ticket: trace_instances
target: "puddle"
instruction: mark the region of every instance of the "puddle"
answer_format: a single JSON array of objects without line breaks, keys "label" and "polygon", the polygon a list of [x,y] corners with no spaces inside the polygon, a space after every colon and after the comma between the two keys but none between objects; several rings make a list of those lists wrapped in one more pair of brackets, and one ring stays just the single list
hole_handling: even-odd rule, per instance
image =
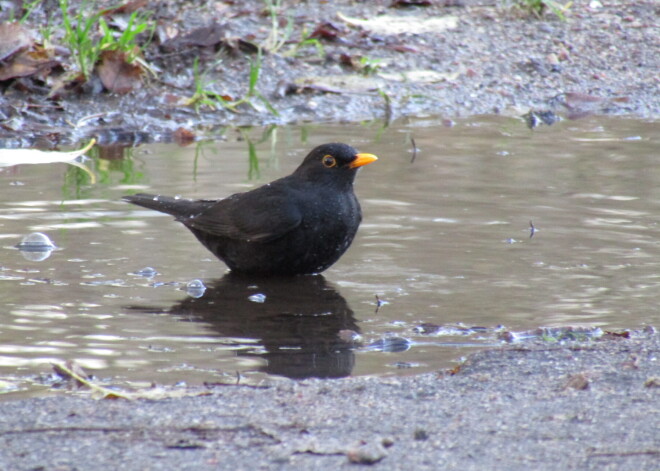
[{"label": "puddle", "polygon": [[[384,129],[379,123],[305,126],[229,131],[215,140],[183,147],[172,144],[153,144],[123,149],[98,149],[87,165],[93,174],[65,163],[0,167],[0,388],[7,398],[44,392],[53,381],[50,363],[74,360],[102,381],[112,384],[193,384],[260,380],[266,377],[324,377],[409,374],[449,367],[475,349],[501,343],[500,327],[521,332],[544,326],[588,326],[604,330],[660,324],[660,216],[660,170],[655,163],[660,145],[656,122],[618,118],[587,118],[530,131],[522,120],[489,117],[455,122],[453,127],[437,118],[402,120]],[[290,172],[313,145],[342,140],[381,158],[359,174],[356,187],[365,218],[353,246],[338,263],[322,275],[289,280],[247,280],[225,275],[225,266],[207,253],[188,231],[165,215],[120,202],[121,195],[141,191],[193,197],[218,197],[245,190]],[[54,245],[44,257],[27,257],[15,248],[28,234],[44,233]],[[411,136],[419,150],[412,152]]]}]

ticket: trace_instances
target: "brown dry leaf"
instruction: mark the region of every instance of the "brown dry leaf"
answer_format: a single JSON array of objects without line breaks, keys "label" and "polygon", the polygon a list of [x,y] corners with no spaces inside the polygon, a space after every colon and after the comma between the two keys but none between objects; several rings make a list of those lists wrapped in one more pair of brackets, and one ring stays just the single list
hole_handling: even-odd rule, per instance
[{"label": "brown dry leaf", "polygon": [[173,134],[173,138],[176,143],[182,147],[189,145],[195,140],[196,136],[193,132],[184,128],[180,127]]},{"label": "brown dry leaf", "polygon": [[148,0],[133,0],[120,5],[116,6],[103,11],[103,15],[120,14],[130,14],[141,9],[145,8],[148,4]]},{"label": "brown dry leaf", "polygon": [[604,335],[603,337],[607,339],[616,339],[618,338],[629,339],[631,338],[630,331],[624,331],[620,331],[619,332],[613,331],[605,331]]},{"label": "brown dry leaf", "polygon": [[2,23],[0,26],[0,62],[19,52],[29,49],[33,45],[33,40],[29,31],[24,28],[20,23]]},{"label": "brown dry leaf", "polygon": [[462,364],[459,364],[448,370],[447,371],[448,374],[452,376],[459,374],[462,368]]},{"label": "brown dry leaf", "polygon": [[309,38],[321,39],[329,41],[335,41],[339,36],[342,31],[333,23],[329,22],[325,22],[318,25],[312,33],[310,34]]},{"label": "brown dry leaf", "polygon": [[140,87],[142,83],[142,68],[136,64],[131,64],[126,61],[126,54],[119,51],[105,51],[101,54],[101,58],[97,68],[97,72],[105,88],[114,93],[126,94]]},{"label": "brown dry leaf", "polygon": [[24,51],[12,58],[10,62],[0,66],[0,81],[3,81],[15,78],[31,76],[35,74],[44,73],[48,76],[49,70],[62,64],[58,61],[49,59],[43,49],[34,51]]}]

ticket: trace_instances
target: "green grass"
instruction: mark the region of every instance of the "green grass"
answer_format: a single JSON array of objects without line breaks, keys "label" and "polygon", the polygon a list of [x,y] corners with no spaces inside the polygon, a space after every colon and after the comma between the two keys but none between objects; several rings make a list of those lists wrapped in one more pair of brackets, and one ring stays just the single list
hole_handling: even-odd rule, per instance
[{"label": "green grass", "polygon": [[24,15],[20,18],[19,23],[24,23],[28,18],[32,12],[42,1],[43,0],[34,0],[30,2],[24,2],[24,3],[23,7],[25,11]]},{"label": "green grass", "polygon": [[[221,95],[209,89],[216,81],[208,81],[208,71],[200,72],[199,67],[199,58],[195,57],[193,65],[193,78],[195,90],[193,96],[184,103],[187,106],[193,106],[198,114],[201,107],[204,106],[215,110],[218,106],[228,108],[230,102]],[[215,65],[220,64],[217,61]]]},{"label": "green grass", "polygon": [[572,1],[562,4],[553,0],[513,0],[512,7],[541,19],[547,11],[549,11],[554,14],[563,21],[566,20],[566,14],[572,6]]},{"label": "green grass", "polygon": [[262,44],[262,47],[267,51],[271,53],[277,53],[288,41],[292,33],[293,27],[293,22],[290,17],[287,18],[285,28],[283,30],[280,26],[279,13],[282,8],[282,4],[283,0],[264,0],[265,6],[271,21],[271,29],[267,38]]},{"label": "green grass", "polygon": [[261,63],[262,55],[260,50],[255,59],[248,59],[250,65],[250,69],[248,79],[248,89],[246,93],[242,98],[233,101],[225,98],[225,97],[209,88],[216,82],[208,80],[208,71],[200,72],[199,67],[199,60],[196,58],[193,65],[193,71],[195,91],[192,97],[185,102],[186,105],[195,107],[197,113],[203,105],[213,109],[220,107],[233,112],[240,112],[239,106],[246,105],[256,109],[253,99],[257,99],[262,102],[269,112],[275,116],[279,116],[279,112],[275,109],[266,97],[257,89],[257,85],[261,70]]},{"label": "green grass", "polygon": [[362,74],[366,76],[373,75],[382,67],[382,59],[371,58],[367,57],[361,57],[359,63],[359,70]]},{"label": "green grass", "polygon": [[[85,1],[73,16],[69,10],[68,0],[59,0],[59,4],[65,33],[64,40],[75,59],[80,73],[88,80],[103,51],[120,51],[126,54],[128,62],[132,62],[138,59],[141,52],[151,39],[155,28],[155,23],[150,20],[150,14],[134,12],[130,17],[126,29],[122,32],[118,32],[111,29],[103,17],[103,11],[92,12]],[[150,34],[145,44],[140,47],[138,37],[144,33]],[[141,65],[146,66],[142,61]]]},{"label": "green grass", "polygon": [[[132,62],[139,58],[141,52],[150,42],[154,32],[155,24],[149,20],[149,14],[142,14],[136,11],[132,13],[129,19],[125,30],[120,34],[110,29],[103,17],[99,18],[99,26],[103,34],[99,42],[99,48],[101,51],[110,50],[117,50],[126,53],[128,62]],[[148,33],[148,39],[142,46],[138,46],[139,42],[138,36],[143,33]]]}]

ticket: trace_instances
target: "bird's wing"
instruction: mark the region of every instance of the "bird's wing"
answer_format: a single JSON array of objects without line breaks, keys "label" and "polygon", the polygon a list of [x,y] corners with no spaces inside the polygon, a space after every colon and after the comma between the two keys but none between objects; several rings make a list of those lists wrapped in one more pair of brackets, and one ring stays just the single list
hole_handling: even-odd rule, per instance
[{"label": "bird's wing", "polygon": [[302,214],[291,195],[275,191],[262,191],[263,187],[256,190],[240,194],[236,194],[218,202],[197,215],[179,220],[186,226],[212,234],[235,239],[256,242],[266,242],[280,237],[299,226],[302,220]]}]

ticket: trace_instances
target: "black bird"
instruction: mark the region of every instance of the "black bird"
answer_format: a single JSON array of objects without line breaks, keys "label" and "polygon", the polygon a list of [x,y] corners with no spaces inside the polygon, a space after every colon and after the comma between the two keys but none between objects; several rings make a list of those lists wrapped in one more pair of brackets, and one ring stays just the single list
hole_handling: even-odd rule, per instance
[{"label": "black bird", "polygon": [[353,191],[353,184],[358,168],[375,161],[377,157],[371,154],[359,153],[351,146],[340,143],[329,143],[314,148],[292,174],[245,193],[238,193],[221,200],[194,200],[143,194],[122,197],[128,202],[172,215],[189,229],[206,248],[227,264],[233,272],[257,275],[296,275],[322,272],[336,262],[351,244],[362,218],[360,205]]}]

